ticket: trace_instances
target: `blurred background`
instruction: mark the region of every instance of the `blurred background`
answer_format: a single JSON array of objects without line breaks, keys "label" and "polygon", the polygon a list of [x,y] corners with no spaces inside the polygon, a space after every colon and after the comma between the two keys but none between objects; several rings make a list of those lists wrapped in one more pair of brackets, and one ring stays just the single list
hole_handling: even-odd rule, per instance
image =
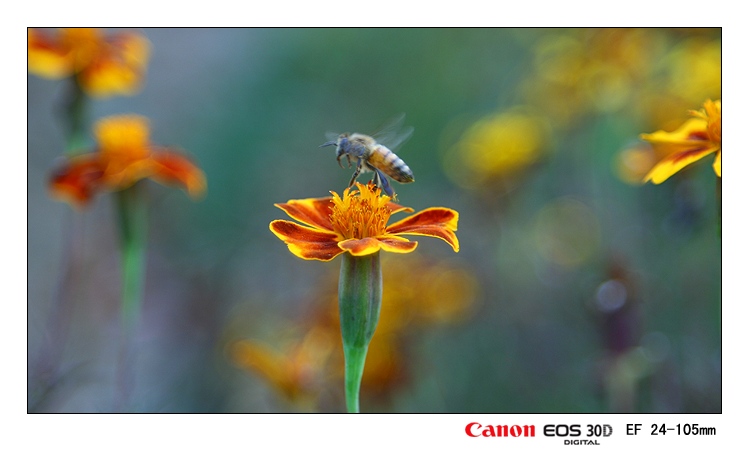
[{"label": "blurred background", "polygon": [[[421,238],[418,250],[410,255],[385,254],[383,313],[368,356],[362,390],[363,412],[485,412],[489,413],[642,412],[721,413],[721,254],[717,181],[707,158],[658,185],[639,183],[659,157],[638,135],[676,128],[707,99],[721,99],[721,33],[720,29],[181,29],[139,29],[152,44],[144,88],[135,96],[90,100],[89,124],[110,114],[135,113],[150,118],[152,143],[183,148],[207,174],[208,192],[202,202],[148,180],[149,236],[144,303],[136,337],[132,412],[343,412],[343,370],[335,302],[340,259],[327,263],[298,259],[268,229],[271,220],[288,218],[272,204],[325,195],[345,188],[353,171],[338,168],[332,148],[319,148],[328,132],[372,132],[402,112],[415,134],[397,151],[415,174],[416,183],[394,186],[401,203],[417,210],[440,205],[459,210],[459,254],[435,239]],[[101,194],[86,208],[77,210],[48,196],[49,173],[66,148],[60,113],[69,80],[52,81],[28,75],[28,408],[30,412],[112,412],[118,375],[120,273],[113,195]]]}]

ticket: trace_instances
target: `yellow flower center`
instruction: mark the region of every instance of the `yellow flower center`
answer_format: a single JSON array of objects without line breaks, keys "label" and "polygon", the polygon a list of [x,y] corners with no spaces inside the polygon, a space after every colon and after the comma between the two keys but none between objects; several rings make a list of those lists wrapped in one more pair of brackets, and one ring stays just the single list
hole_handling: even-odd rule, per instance
[{"label": "yellow flower center", "polygon": [[332,200],[333,206],[330,217],[334,231],[346,239],[354,238],[359,239],[384,235],[387,223],[392,211],[387,207],[390,197],[381,195],[381,190],[370,184],[364,185],[357,183],[358,195],[349,188],[345,189],[341,197],[336,192],[331,192],[333,196]]},{"label": "yellow flower center", "polygon": [[98,145],[98,149],[101,153],[106,165],[104,169],[104,180],[113,187],[126,187],[145,177],[149,176],[153,167],[150,159],[151,153],[151,145],[149,141],[149,131],[148,120],[144,117],[136,115],[121,115],[108,117],[100,120],[95,126],[94,132]]},{"label": "yellow flower center", "polygon": [[707,125],[706,131],[708,135],[709,140],[720,148],[721,146],[721,101],[715,101],[707,100],[704,104],[704,108],[699,111],[691,111],[691,114],[706,121]]},{"label": "yellow flower center", "polygon": [[707,130],[710,140],[721,147],[721,107],[720,102],[706,102],[705,106],[707,118]]},{"label": "yellow flower center", "polygon": [[134,115],[111,116],[101,120],[96,124],[94,133],[99,144],[99,149],[111,159],[126,160],[142,159],[150,156],[149,131],[148,121],[145,117]]}]

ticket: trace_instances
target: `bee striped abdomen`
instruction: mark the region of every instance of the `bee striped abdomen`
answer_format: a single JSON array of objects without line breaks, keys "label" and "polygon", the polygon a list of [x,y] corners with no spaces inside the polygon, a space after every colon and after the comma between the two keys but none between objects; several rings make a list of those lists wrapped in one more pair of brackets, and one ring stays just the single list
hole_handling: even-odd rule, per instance
[{"label": "bee striped abdomen", "polygon": [[413,173],[403,160],[388,148],[382,145],[378,145],[367,160],[370,164],[380,170],[393,179],[401,183],[408,183],[414,181]]}]

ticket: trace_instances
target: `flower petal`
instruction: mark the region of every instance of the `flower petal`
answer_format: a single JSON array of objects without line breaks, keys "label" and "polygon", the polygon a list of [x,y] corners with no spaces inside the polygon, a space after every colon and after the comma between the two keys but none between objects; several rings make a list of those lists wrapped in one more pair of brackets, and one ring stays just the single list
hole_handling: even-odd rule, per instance
[{"label": "flower petal", "polygon": [[459,252],[459,243],[454,231],[457,231],[458,216],[458,212],[449,208],[435,207],[431,207],[405,218],[387,227],[386,230],[388,234],[397,235],[405,234],[408,235],[420,235],[436,237],[445,241],[453,247],[454,251]]},{"label": "flower petal", "polygon": [[296,220],[312,227],[324,230],[333,231],[330,217],[333,204],[329,196],[324,198],[315,198],[296,200],[291,200],[287,203],[275,204],[275,206],[283,210],[291,217]]},{"label": "flower petal", "polygon": [[41,77],[52,79],[57,79],[72,75],[74,71],[73,64],[73,57],[69,49],[60,45],[58,41],[51,38],[37,30],[29,28],[27,33],[28,43],[28,68],[29,72]]},{"label": "flower petal", "polygon": [[104,173],[101,181],[110,190],[115,191],[125,189],[131,186],[142,179],[152,176],[154,169],[154,162],[149,158],[122,158],[120,157],[108,158],[106,154],[102,154],[102,159],[104,166]]},{"label": "flower petal", "polygon": [[120,57],[123,62],[135,70],[144,71],[147,65],[151,50],[151,44],[149,40],[140,33],[130,32],[124,32],[111,36],[110,43],[119,50]]},{"label": "flower petal", "polygon": [[149,141],[149,121],[146,117],[134,114],[108,116],[99,120],[94,126],[94,133],[100,152],[107,154],[108,158],[136,159],[148,157],[151,152]]},{"label": "flower petal", "polygon": [[389,237],[382,237],[378,238],[382,250],[395,253],[409,253],[415,250],[419,242],[414,241],[410,241],[407,239],[394,236]]},{"label": "flower petal", "polygon": [[166,149],[153,150],[151,158],[153,169],[151,177],[158,182],[169,185],[176,185],[186,190],[189,195],[194,198],[198,198],[204,195],[206,190],[206,179],[203,171],[199,168],[186,156],[180,153]]},{"label": "flower petal", "polygon": [[83,71],[79,73],[78,78],[82,88],[91,96],[102,98],[117,95],[132,95],[138,92],[141,88],[142,73],[135,69],[124,64],[116,59],[110,58],[103,58],[92,62]]},{"label": "flower petal", "polygon": [[79,82],[89,95],[99,97],[106,97],[114,95],[131,95],[136,93],[140,90],[144,76],[150,49],[150,43],[146,38],[136,33],[121,33],[108,38],[100,43],[99,53],[83,69],[78,76]]},{"label": "flower petal", "polygon": [[655,184],[660,184],[677,172],[686,166],[712,153],[716,152],[719,149],[713,145],[709,145],[676,152],[668,156],[656,164],[647,175],[643,179],[644,183],[651,181]]},{"label": "flower petal", "polygon": [[672,132],[658,131],[648,134],[642,134],[641,138],[653,144],[658,148],[660,146],[676,146],[683,148],[686,146],[694,146],[700,143],[695,141],[708,141],[707,125],[706,120],[698,118],[691,118],[686,121],[676,130]]},{"label": "flower petal", "polygon": [[245,340],[234,343],[230,348],[231,356],[235,363],[243,368],[257,372],[259,374],[290,399],[296,398],[300,393],[301,386],[295,381],[293,368],[291,362],[287,356],[279,353],[265,344],[254,340]]},{"label": "flower petal", "polygon": [[354,256],[363,256],[375,253],[381,249],[380,243],[377,238],[367,237],[368,238],[358,239],[353,238],[338,243],[339,248],[343,250],[348,251]]},{"label": "flower petal", "polygon": [[414,208],[406,207],[394,202],[388,202],[386,205],[392,214],[402,212],[414,212]]},{"label": "flower petal", "polygon": [[361,239],[349,239],[338,243],[340,248],[349,252],[354,256],[365,256],[376,252],[382,249],[386,251],[398,253],[409,253],[415,250],[418,243],[414,241],[410,241],[406,239],[395,236],[379,237],[377,238],[369,237]]},{"label": "flower petal", "polygon": [[319,230],[313,228],[305,227],[293,222],[284,220],[275,220],[270,223],[270,230],[278,237],[287,244],[290,251],[295,255],[303,259],[314,260],[329,261],[345,251],[338,247],[338,237],[335,233]]},{"label": "flower petal", "polygon": [[85,205],[93,196],[101,186],[101,181],[104,171],[104,167],[99,154],[93,153],[76,156],[76,157],[66,160],[59,168],[55,169],[51,177],[50,184],[51,195],[79,206]]}]

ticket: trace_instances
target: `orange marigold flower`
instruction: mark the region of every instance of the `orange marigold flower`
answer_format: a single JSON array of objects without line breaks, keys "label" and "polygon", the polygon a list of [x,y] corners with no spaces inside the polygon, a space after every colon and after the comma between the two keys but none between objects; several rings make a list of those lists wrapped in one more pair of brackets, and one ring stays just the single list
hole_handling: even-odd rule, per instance
[{"label": "orange marigold flower", "polygon": [[203,172],[184,155],[172,149],[154,146],[149,141],[149,130],[148,121],[145,117],[134,115],[124,115],[104,118],[95,124],[94,132],[97,143],[97,151],[66,158],[61,166],[52,175],[50,186],[53,195],[78,205],[86,204],[98,191],[107,190],[114,191],[124,189],[144,178],[151,178],[160,183],[179,186],[187,191],[192,197],[200,197],[206,190],[206,181]]},{"label": "orange marigold flower", "polygon": [[291,401],[304,403],[314,401],[322,387],[324,369],[336,344],[336,330],[330,330],[319,327],[314,327],[306,334],[301,342],[293,345],[284,352],[275,349],[260,341],[244,339],[233,343],[229,348],[231,358],[236,364],[245,369],[258,373],[264,378],[286,398]]},{"label": "orange marigold flower", "polygon": [[132,95],[140,89],[150,52],[150,42],[140,34],[132,32],[124,32],[105,36],[100,29],[90,28],[66,28],[61,30],[54,37],[35,29],[28,29],[28,71],[41,77],[54,79],[75,76],[78,83],[85,92],[92,96],[103,97],[115,95]]},{"label": "orange marigold flower", "polygon": [[704,108],[699,111],[689,111],[693,118],[688,119],[681,127],[672,132],[658,131],[654,133],[641,135],[641,138],[651,143],[658,153],[664,153],[668,155],[654,166],[645,177],[643,183],[651,181],[655,184],[661,183],[686,166],[711,154],[716,153],[713,168],[717,176],[721,178],[721,101],[707,100],[704,104]]},{"label": "orange marigold flower", "polygon": [[413,212],[412,208],[404,207],[391,201],[390,197],[381,194],[381,189],[371,184],[365,185],[356,182],[358,193],[346,188],[341,196],[332,191],[332,197],[295,200],[275,205],[304,225],[285,220],[276,220],[270,223],[270,230],[285,243],[293,254],[303,259],[329,261],[345,251],[356,257],[369,255],[381,250],[398,253],[408,253],[416,250],[417,242],[408,240],[401,235],[419,235],[437,237],[448,243],[455,251],[459,252],[459,243],[455,233],[458,221],[458,211],[441,207],[428,208],[387,226],[391,214],[404,211]]}]

